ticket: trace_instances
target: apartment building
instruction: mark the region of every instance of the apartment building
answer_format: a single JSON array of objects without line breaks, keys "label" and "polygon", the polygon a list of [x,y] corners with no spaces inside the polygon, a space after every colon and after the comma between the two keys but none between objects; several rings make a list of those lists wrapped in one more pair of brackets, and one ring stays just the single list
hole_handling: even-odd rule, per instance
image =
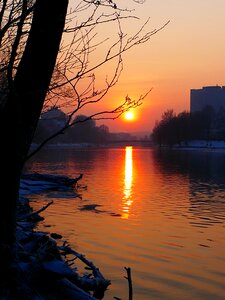
[{"label": "apartment building", "polygon": [[225,86],[206,86],[200,89],[191,89],[190,94],[190,112],[193,113],[198,111],[202,111],[205,107],[210,106],[214,109],[215,112],[218,112],[221,108],[225,109]]}]

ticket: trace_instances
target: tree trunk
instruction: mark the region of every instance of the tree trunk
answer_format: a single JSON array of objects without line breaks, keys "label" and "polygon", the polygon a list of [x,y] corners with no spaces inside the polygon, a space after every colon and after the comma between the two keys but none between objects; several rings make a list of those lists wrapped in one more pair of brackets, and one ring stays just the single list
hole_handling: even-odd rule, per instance
[{"label": "tree trunk", "polygon": [[32,25],[23,55],[18,67],[13,83],[8,95],[7,101],[0,111],[0,127],[1,149],[0,162],[1,174],[0,189],[2,201],[0,212],[0,228],[1,232],[0,241],[0,272],[4,272],[14,256],[13,247],[15,241],[16,215],[16,204],[19,192],[19,182],[21,173],[33,136],[42,108],[52,75],[58,52],[63,31],[68,4],[68,0],[37,0],[35,7]]}]

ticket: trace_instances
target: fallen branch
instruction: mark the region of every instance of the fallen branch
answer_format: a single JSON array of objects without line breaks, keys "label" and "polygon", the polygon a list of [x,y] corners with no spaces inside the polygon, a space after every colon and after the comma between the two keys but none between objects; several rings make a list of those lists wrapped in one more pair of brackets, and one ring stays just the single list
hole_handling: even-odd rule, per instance
[{"label": "fallen branch", "polygon": [[62,279],[57,281],[57,291],[58,291],[57,295],[60,299],[75,300],[73,299],[86,300],[97,300],[97,299],[86,292],[72,283],[67,279]]},{"label": "fallen branch", "polygon": [[80,277],[80,286],[85,287],[83,288],[88,288],[88,290],[93,290],[94,292],[94,296],[96,297],[100,295],[103,295],[108,286],[111,284],[110,280],[105,279],[101,272],[100,271],[92,262],[85,258],[85,256],[77,252],[69,247],[69,246],[65,244],[62,246],[57,247],[62,251],[64,256],[71,254],[72,255],[79,259],[92,271],[94,278],[90,278],[90,276],[86,276]]}]

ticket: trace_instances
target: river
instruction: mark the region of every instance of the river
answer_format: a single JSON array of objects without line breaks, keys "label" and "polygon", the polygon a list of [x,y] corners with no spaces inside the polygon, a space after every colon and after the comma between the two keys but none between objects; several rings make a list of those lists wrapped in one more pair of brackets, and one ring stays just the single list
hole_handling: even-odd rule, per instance
[{"label": "river", "polygon": [[[32,159],[26,167],[27,171],[64,175],[76,177],[83,173],[81,193],[81,198],[73,198],[59,193],[36,195],[32,197],[32,207],[40,208],[50,200],[54,200],[54,204],[41,214],[46,218],[38,227],[42,230],[60,233],[74,249],[83,254],[97,265],[106,278],[111,280],[111,284],[105,294],[104,300],[112,299],[118,297],[124,300],[128,298],[128,290],[124,267],[131,267],[134,295],[134,300],[161,299],[214,299],[225,299],[225,153],[221,151],[160,151],[149,148],[133,147],[128,146],[119,148],[89,148],[79,149],[75,148],[53,149],[43,150]],[[84,208],[91,204],[95,209],[89,210]]]}]

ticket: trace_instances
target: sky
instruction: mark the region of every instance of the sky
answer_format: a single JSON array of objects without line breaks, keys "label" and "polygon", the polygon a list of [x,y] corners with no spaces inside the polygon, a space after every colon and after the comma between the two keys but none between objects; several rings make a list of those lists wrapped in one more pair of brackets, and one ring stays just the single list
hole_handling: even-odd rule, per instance
[{"label": "sky", "polygon": [[[99,104],[98,109],[109,108],[114,106],[119,103],[128,95],[133,99],[137,99],[141,94],[145,94],[150,89],[152,90],[144,100],[142,105],[134,111],[135,117],[135,121],[126,121],[122,118],[113,121],[105,120],[99,123],[103,123],[109,127],[110,131],[115,132],[121,131],[126,132],[151,132],[156,120],[160,120],[162,113],[168,109],[172,109],[177,113],[185,110],[189,111],[190,103],[190,89],[196,89],[212,85],[225,85],[225,0],[146,0],[141,6],[132,1],[128,1],[130,7],[135,8],[135,15],[139,16],[140,20],[132,20],[126,21],[122,24],[125,32],[131,33],[136,31],[149,17],[149,22],[145,30],[151,30],[159,28],[168,21],[170,21],[166,27],[151,38],[151,40],[130,50],[123,56],[124,64],[123,71],[117,84],[111,90],[105,98],[103,102]],[[105,27],[105,34],[109,36],[109,28]],[[91,107],[86,110],[91,112],[95,108]],[[107,74],[107,69],[103,71]]]}]

